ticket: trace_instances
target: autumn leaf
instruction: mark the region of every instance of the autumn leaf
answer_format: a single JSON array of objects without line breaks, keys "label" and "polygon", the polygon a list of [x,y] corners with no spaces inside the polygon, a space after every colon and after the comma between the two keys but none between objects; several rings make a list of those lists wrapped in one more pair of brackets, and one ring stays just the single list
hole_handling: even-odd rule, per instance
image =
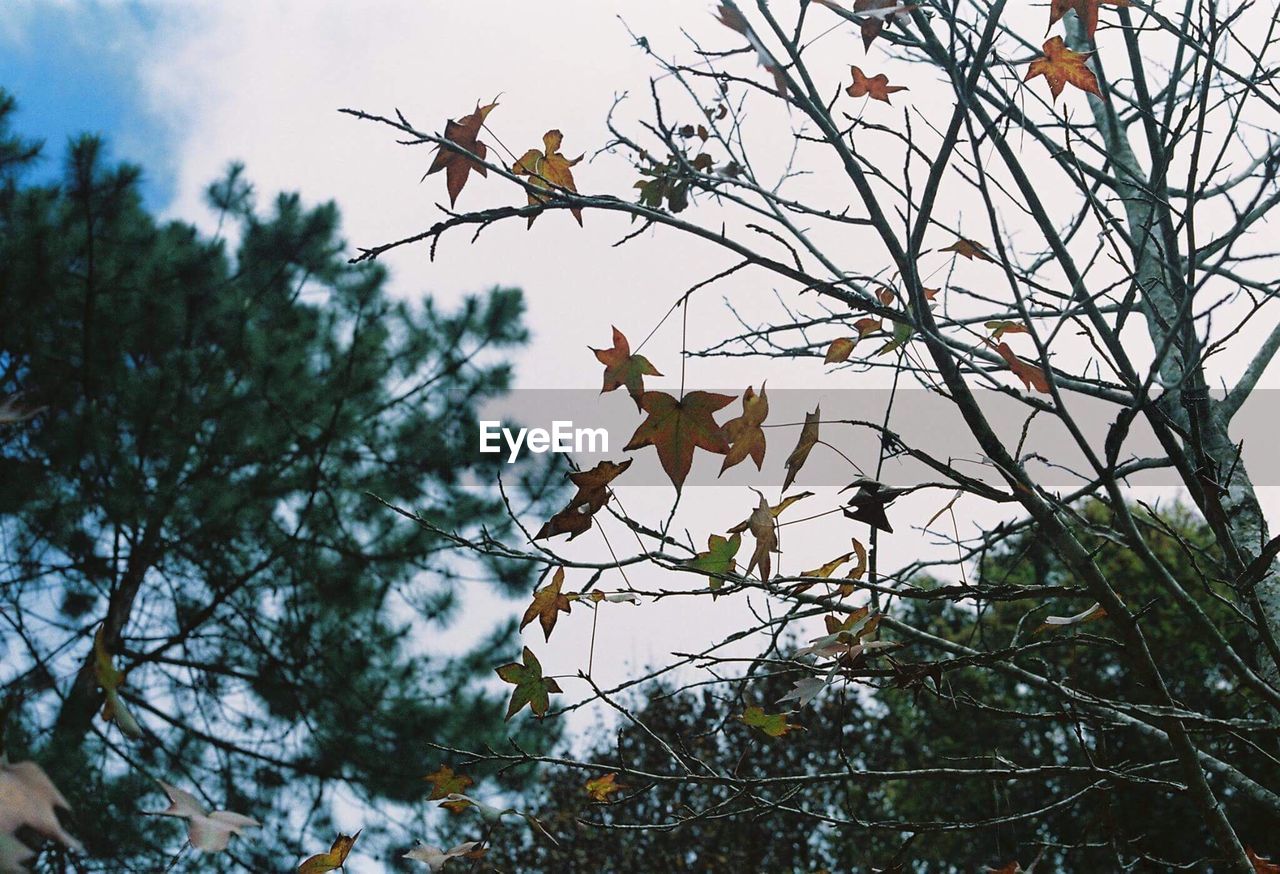
[{"label": "autumn leaf", "polygon": [[699,553],[685,562],[686,566],[709,575],[709,587],[714,591],[722,587],[724,581],[718,575],[728,575],[736,572],[736,564],[735,557],[740,548],[741,542],[741,533],[735,533],[729,538],[714,534],[709,536],[707,550]]},{"label": "autumn leaf", "polygon": [[[482,176],[487,176],[487,167],[462,152],[440,143],[435,159],[423,179],[441,170],[446,170],[446,183],[451,206],[455,204],[473,169]],[[456,121],[448,119],[443,138],[482,159],[487,156],[487,146],[477,138],[488,114],[498,105],[496,101],[481,107],[477,101],[476,109],[470,114]]]},{"label": "autumn leaf", "polygon": [[617,773],[609,773],[602,776],[591,779],[585,783],[584,788],[587,794],[593,801],[603,803],[608,802],[610,794],[623,791],[626,787],[616,782]]},{"label": "autumn leaf", "polygon": [[868,48],[875,38],[880,35],[886,23],[890,23],[896,15],[908,12],[917,7],[913,5],[900,4],[897,0],[855,0],[852,13],[846,10],[834,0],[814,0],[844,16],[858,22],[864,42],[864,48]]},{"label": "autumn leaf", "polygon": [[848,502],[843,511],[844,515],[852,520],[866,523],[872,527],[890,533],[894,533],[885,513],[885,508],[903,493],[901,489],[890,488],[871,480],[861,478],[840,491],[846,491],[857,486],[858,491]]},{"label": "autumn leaf", "polygon": [[532,602],[523,615],[520,627],[521,631],[537,617],[544,632],[545,639],[549,640],[550,635],[555,626],[559,612],[569,613],[571,609],[570,599],[560,592],[564,579],[564,568],[557,568],[551,583],[535,592]]},{"label": "autumn leaf", "polygon": [[1011,370],[1023,383],[1025,388],[1029,390],[1033,389],[1041,393],[1047,394],[1051,393],[1048,381],[1042,369],[1023,360],[1014,353],[1007,343],[1002,342],[998,344],[987,343],[992,345]]},{"label": "autumn leaf", "polygon": [[515,686],[505,718],[509,720],[527,704],[535,716],[539,718],[544,717],[549,707],[549,694],[563,692],[553,678],[544,678],[541,664],[528,647],[523,647],[523,664],[513,663],[497,668],[496,672],[503,681]]},{"label": "autumn leaf", "polygon": [[753,705],[748,707],[738,718],[748,726],[757,729],[772,738],[779,738],[802,726],[786,722],[786,714],[768,714],[761,707]]},{"label": "autumn leaf", "polygon": [[404,854],[403,858],[423,862],[427,865],[430,871],[435,872],[441,871],[447,863],[457,858],[476,859],[481,858],[485,851],[481,842],[476,841],[466,842],[446,850],[418,841],[413,849]]},{"label": "autumn leaf", "polygon": [[100,627],[95,635],[93,655],[96,680],[104,695],[104,702],[101,714],[102,719],[109,722],[114,721],[124,735],[134,739],[141,738],[143,734],[140,726],[120,698],[119,689],[124,685],[126,673],[115,668],[112,656],[106,651],[104,639],[104,627]]},{"label": "autumn leaf", "polygon": [[847,338],[839,338],[831,343],[824,357],[824,364],[834,364],[843,363],[848,360],[855,348],[859,339],[858,337],[849,337]]},{"label": "autumn leaf", "polygon": [[[432,790],[427,800],[441,800],[454,793],[463,793],[473,782],[470,777],[455,773],[451,767],[446,765],[441,765],[436,771],[421,778],[432,785]],[[463,799],[454,801],[445,801],[439,806],[455,814],[459,813],[472,803]]]},{"label": "autumn leaf", "polygon": [[[57,818],[57,807],[70,811],[70,806],[39,764],[32,761],[10,763],[5,756],[0,756],[0,838],[12,836],[18,830],[25,827],[78,852],[84,852],[81,843],[65,830]],[[15,839],[10,846],[0,842],[0,862],[8,860],[11,869],[31,857],[25,845]]]},{"label": "autumn leaf", "polygon": [[742,396],[743,414],[726,422],[723,429],[730,446],[722,465],[721,474],[750,456],[760,471],[766,453],[766,439],[761,426],[768,414],[768,400],[763,383],[758,397],[749,385]]},{"label": "autumn leaf", "polygon": [[788,93],[786,78],[782,67],[776,63],[745,17],[732,0],[720,4],[716,11],[717,20],[726,27],[744,36],[757,55],[758,62],[774,79],[776,92],[779,96],[786,97]]},{"label": "autumn leaf", "polygon": [[776,551],[778,541],[775,514],[765,498],[761,493],[758,507],[753,511],[747,522],[748,527],[755,540],[755,549],[745,573],[749,575],[753,569],[759,568],[761,580],[767,582],[771,577],[771,552]]},{"label": "autumn leaf", "polygon": [[795,700],[798,708],[806,707],[830,682],[832,674],[821,677],[806,677],[798,680],[788,692],[778,699],[776,703],[780,704],[786,701]]},{"label": "autumn leaf", "polygon": [[[551,192],[559,190],[578,193],[571,168],[582,160],[582,156],[572,160],[567,159],[559,150],[563,137],[559,130],[550,130],[545,133],[543,138],[544,150],[530,149],[512,166],[512,174],[529,176],[529,183],[533,188]],[[542,194],[531,190],[528,194],[528,204],[532,206],[553,201],[555,194]],[[582,210],[578,207],[571,207],[570,211],[578,223],[582,226]],[[534,213],[528,217],[528,228],[532,225],[538,214]]]},{"label": "autumn leaf", "polygon": [[611,392],[621,386],[625,386],[639,409],[640,399],[644,393],[643,376],[662,376],[645,356],[631,353],[628,340],[617,328],[613,327],[613,347],[609,349],[592,349],[596,357],[605,367],[603,383],[601,393]]},{"label": "autumn leaf", "polygon": [[1052,96],[1056,100],[1068,83],[1080,89],[1101,97],[1101,92],[1095,75],[1084,63],[1092,52],[1080,53],[1067,48],[1061,37],[1054,36],[1043,44],[1044,55],[1032,61],[1024,81],[1043,75],[1049,83]]},{"label": "autumn leaf", "polygon": [[959,238],[954,244],[938,250],[944,252],[952,252],[971,261],[975,259],[995,263],[994,259],[989,255],[984,246],[974,241],[964,238]]},{"label": "autumn leaf", "polygon": [[850,96],[856,98],[864,96],[887,103],[891,102],[888,95],[909,89],[905,86],[888,85],[888,76],[882,73],[871,77],[866,76],[860,67],[851,65],[851,71],[853,79],[852,84],[846,88],[846,93]]},{"label": "autumn leaf", "polygon": [[998,341],[1005,333],[1013,333],[1022,334],[1029,333],[1029,329],[1025,325],[1020,322],[1001,320],[986,321],[984,325],[987,329],[992,331],[992,339]]},{"label": "autumn leaf", "polygon": [[882,329],[882,321],[877,318],[865,317],[854,322],[854,327],[858,332],[859,336],[859,340],[869,334],[873,333]]},{"label": "autumn leaf", "polygon": [[873,641],[863,640],[876,632],[882,614],[872,612],[869,607],[864,606],[848,614],[843,621],[829,615],[824,617],[827,634],[811,640],[810,645],[797,651],[795,656],[813,655],[836,658],[846,662],[868,651],[895,648],[899,645],[886,641]]},{"label": "autumn leaf", "polygon": [[805,421],[797,444],[785,462],[787,473],[783,487],[783,492],[791,485],[819,437],[819,426],[821,417],[819,404],[812,413],[806,414]]},{"label": "autumn leaf", "polygon": [[203,805],[193,794],[163,781],[157,781],[169,799],[170,806],[162,811],[156,811],[155,815],[188,819],[188,842],[197,851],[215,853],[225,851],[229,845],[231,837],[248,828],[259,828],[261,823],[241,814],[223,810],[212,811]]},{"label": "autumn leaf", "polygon": [[1128,7],[1132,4],[1127,0],[1051,0],[1050,11],[1049,28],[1059,21],[1069,10],[1075,10],[1089,38],[1093,40],[1097,27],[1099,6],[1103,4],[1119,7]]},{"label": "autumn leaf", "polygon": [[1107,615],[1105,609],[1099,604],[1095,603],[1091,608],[1074,615],[1065,617],[1057,616],[1048,616],[1036,630],[1036,634],[1051,629],[1060,629],[1095,621],[1103,618]]},{"label": "autumn leaf", "polygon": [[1257,853],[1251,847],[1246,847],[1245,852],[1247,858],[1254,868],[1256,874],[1280,874],[1280,865],[1273,862]]},{"label": "autumn leaf", "polygon": [[609,495],[608,485],[631,465],[631,458],[619,463],[600,461],[592,470],[569,473],[568,478],[578,487],[575,495],[562,510],[553,515],[539,530],[534,539],[543,539],[568,533],[570,540],[590,529],[594,515],[607,503]]},{"label": "autumn leaf", "polygon": [[691,467],[695,447],[719,454],[727,454],[731,447],[722,427],[716,424],[712,414],[733,402],[734,396],[702,391],[693,391],[678,399],[664,392],[646,391],[641,398],[640,407],[647,415],[624,449],[628,451],[654,445],[664,469],[677,490],[681,489]]},{"label": "autumn leaf", "polygon": [[314,855],[305,860],[298,868],[298,874],[322,874],[344,868],[345,862],[350,852],[361,832],[357,831],[353,836],[341,834],[335,839],[328,852]]}]

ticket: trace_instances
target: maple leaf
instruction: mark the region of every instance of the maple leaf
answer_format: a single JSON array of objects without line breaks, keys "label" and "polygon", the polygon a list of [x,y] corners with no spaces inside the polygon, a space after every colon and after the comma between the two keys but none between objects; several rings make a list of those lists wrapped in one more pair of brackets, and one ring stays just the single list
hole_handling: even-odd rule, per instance
[{"label": "maple leaf", "polygon": [[805,707],[830,683],[831,675],[821,677],[806,677],[798,680],[790,690],[776,701],[780,704],[789,700],[795,700],[799,708]]},{"label": "maple leaf", "polygon": [[975,259],[995,263],[993,259],[982,245],[966,238],[958,238],[956,242],[939,250],[943,252],[952,252],[971,261]]},{"label": "maple leaf", "polygon": [[447,863],[456,858],[463,858],[476,859],[481,857],[484,852],[481,842],[475,841],[463,843],[446,850],[418,841],[413,849],[404,854],[403,858],[418,861],[424,862],[432,872],[440,871]]},{"label": "maple leaf", "polygon": [[1019,358],[1006,343],[993,344],[988,341],[988,345],[992,345],[1011,370],[1023,383],[1027,390],[1033,389],[1041,393],[1050,394],[1051,390],[1047,379],[1042,369]]},{"label": "maple leaf", "polygon": [[[456,774],[450,766],[442,765],[436,771],[423,777],[424,781],[431,783],[432,787],[428,800],[438,800],[446,798],[450,794],[461,793],[474,782],[470,777],[460,774]],[[470,801],[445,801],[439,806],[455,814],[459,813],[470,805]]]},{"label": "maple leaf", "polygon": [[826,657],[838,657],[845,662],[868,651],[897,647],[895,643],[883,641],[864,641],[863,639],[876,631],[880,621],[880,614],[871,612],[869,607],[864,606],[852,612],[842,621],[832,616],[824,616],[827,634],[811,640],[810,645],[797,651],[795,656],[814,655]]},{"label": "maple leaf", "polygon": [[902,489],[890,488],[871,480],[861,478],[840,491],[845,491],[856,486],[859,490],[849,501],[843,512],[847,518],[868,524],[872,527],[890,533],[894,533],[885,513],[885,508],[903,493]]},{"label": "maple leaf", "polygon": [[541,665],[530,649],[526,645],[523,649],[523,664],[513,663],[496,668],[496,672],[503,681],[515,686],[508,708],[505,719],[510,720],[519,710],[528,705],[535,716],[539,718],[544,717],[549,707],[549,694],[563,692],[553,678],[544,678]]},{"label": "maple leaf", "polygon": [[713,575],[728,575],[736,572],[736,564],[735,557],[740,548],[741,542],[740,532],[736,532],[729,538],[714,534],[709,536],[707,551],[697,553],[693,558],[686,561],[685,565],[709,575],[708,584],[713,592],[723,586],[723,579]]},{"label": "maple leaf", "polygon": [[768,414],[768,400],[763,383],[758,397],[749,385],[742,396],[743,414],[726,422],[723,429],[730,446],[722,465],[720,474],[749,457],[755,462],[758,470],[761,470],[766,450],[766,439],[761,426]]},{"label": "maple leaf", "polygon": [[864,49],[869,49],[870,44],[882,33],[884,27],[893,21],[897,14],[908,12],[916,6],[900,4],[895,0],[855,0],[854,7],[855,13],[864,13],[860,23],[860,27],[864,42]]},{"label": "maple leaf", "polygon": [[1046,32],[1065,15],[1067,11],[1074,10],[1081,21],[1088,36],[1092,40],[1095,34],[1098,22],[1099,5],[1104,4],[1120,7],[1128,7],[1132,4],[1127,0],[1052,0],[1050,7],[1050,16],[1049,25]]},{"label": "maple leaf", "polygon": [[609,495],[608,485],[629,467],[633,460],[627,459],[620,463],[601,461],[591,470],[569,473],[568,478],[578,487],[575,495],[563,509],[555,514],[540,528],[534,539],[544,539],[568,532],[570,540],[590,529],[594,515],[607,503]]},{"label": "maple leaf", "polygon": [[339,834],[332,844],[328,852],[314,855],[302,862],[298,869],[298,874],[322,874],[344,868],[346,860],[361,832],[357,831],[354,835]]},{"label": "maple leaf", "polygon": [[[558,190],[578,193],[571,168],[582,160],[582,156],[572,160],[567,159],[559,150],[563,137],[562,132],[553,129],[545,133],[543,138],[544,150],[530,149],[512,166],[512,174],[529,176],[529,183],[533,188],[551,192]],[[529,191],[528,202],[531,206],[554,201],[554,195]],[[571,207],[570,211],[581,227],[583,211],[578,207]],[[527,227],[531,227],[538,214],[529,215]]]},{"label": "maple leaf", "polygon": [[169,807],[162,811],[156,811],[155,815],[188,819],[188,842],[197,851],[215,853],[225,851],[229,845],[231,837],[246,829],[260,827],[260,823],[244,815],[224,810],[211,811],[192,794],[163,781],[157,781],[171,801]]},{"label": "maple leaf", "polygon": [[656,448],[663,468],[679,492],[690,470],[695,447],[719,454],[728,454],[730,445],[722,427],[716,424],[712,414],[733,402],[735,398],[730,395],[695,390],[678,399],[665,392],[647,391],[641,397],[640,408],[648,414],[624,449],[628,451],[652,445]]},{"label": "maple leaf", "polygon": [[1015,333],[1022,334],[1029,333],[1029,329],[1023,324],[1019,322],[1003,320],[986,321],[984,325],[987,329],[992,331],[992,339],[998,341],[1005,333]]},{"label": "maple leaf", "polygon": [[1247,859],[1252,865],[1257,874],[1280,874],[1280,865],[1273,862],[1257,853],[1251,847],[1246,847],[1245,851]]},{"label": "maple leaf", "polygon": [[772,738],[779,738],[784,736],[794,729],[802,728],[797,724],[792,724],[787,722],[785,714],[768,714],[761,707],[753,705],[747,707],[739,719],[750,727],[755,728]]},{"label": "maple leaf", "polygon": [[586,793],[593,801],[603,803],[608,802],[610,794],[623,791],[626,787],[616,782],[617,773],[609,773],[589,780],[583,785]]},{"label": "maple leaf", "polygon": [[631,353],[628,340],[622,332],[613,326],[612,331],[613,348],[607,349],[592,349],[596,357],[605,367],[603,383],[601,393],[610,392],[624,385],[639,408],[644,389],[643,377],[647,375],[654,376],[662,376],[645,356]]},{"label": "maple leaf", "polygon": [[[5,756],[0,756],[0,838],[10,837],[20,828],[27,827],[76,851],[82,852],[83,848],[79,841],[67,832],[59,822],[56,811],[59,807],[69,811],[70,806],[39,764],[32,761],[10,763]],[[10,845],[0,843],[0,861],[8,860],[12,869],[33,855],[22,843],[14,839]]]},{"label": "maple leaf", "polygon": [[550,584],[535,592],[532,602],[523,615],[520,627],[521,631],[537,617],[544,632],[545,639],[549,640],[550,635],[555,626],[559,612],[569,613],[571,609],[570,599],[561,592],[564,576],[564,568],[557,568]]},{"label": "maple leaf", "polygon": [[722,2],[716,11],[717,19],[723,25],[745,37],[752,48],[756,51],[758,63],[773,76],[777,95],[784,97],[789,93],[783,68],[775,60],[756,34],[745,17],[734,3],[730,2]]},{"label": "maple leaf", "polygon": [[100,627],[94,637],[94,664],[96,680],[104,695],[104,702],[101,714],[102,719],[109,722],[114,721],[124,735],[137,740],[142,737],[142,729],[120,698],[119,690],[124,684],[127,672],[116,669],[111,655],[106,651],[104,639],[104,627]]},{"label": "maple leaf", "polygon": [[771,552],[776,551],[778,542],[775,516],[771,513],[771,508],[764,496],[760,495],[759,504],[748,519],[748,527],[755,540],[755,549],[745,572],[748,576],[755,568],[759,568],[761,580],[767,582],[771,577]]},{"label": "maple leaf", "polygon": [[855,348],[860,337],[848,337],[846,338],[839,338],[832,342],[825,353],[824,364],[833,364],[844,363],[849,359]]},{"label": "maple leaf", "polygon": [[1068,83],[1101,98],[1101,92],[1095,75],[1084,63],[1092,52],[1080,53],[1067,48],[1062,38],[1055,35],[1043,44],[1044,55],[1032,61],[1024,81],[1043,75],[1049,83],[1052,96],[1055,101]]},{"label": "maple leaf", "polygon": [[1036,634],[1049,629],[1058,629],[1091,622],[1104,618],[1107,614],[1104,608],[1099,604],[1095,604],[1091,607],[1075,615],[1066,617],[1054,616],[1048,616],[1036,630]]},{"label": "maple leaf", "polygon": [[881,73],[871,77],[866,76],[860,67],[856,66],[851,66],[853,81],[851,85],[846,88],[846,93],[855,98],[866,96],[883,102],[890,103],[889,95],[904,90],[908,90],[907,86],[891,86],[886,74]]},{"label": "maple leaf", "polygon": [[787,475],[784,481],[783,492],[788,488],[805,462],[811,450],[818,440],[821,415],[819,404],[812,413],[806,414],[805,421],[797,444],[785,462],[787,470]]},{"label": "maple leaf", "polygon": [[[423,179],[442,170],[446,170],[446,185],[450,198],[451,206],[455,204],[473,169],[483,176],[487,176],[487,167],[458,150],[439,143],[434,160]],[[444,139],[482,159],[487,156],[487,146],[477,139],[488,114],[498,105],[496,101],[482,107],[477,100],[476,108],[472,113],[457,120],[447,120],[445,128]]]}]

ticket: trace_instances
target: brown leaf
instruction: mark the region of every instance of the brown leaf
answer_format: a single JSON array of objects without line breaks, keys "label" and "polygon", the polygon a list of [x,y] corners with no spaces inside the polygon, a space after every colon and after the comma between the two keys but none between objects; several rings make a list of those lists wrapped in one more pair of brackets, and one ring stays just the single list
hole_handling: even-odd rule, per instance
[{"label": "brown leaf", "polygon": [[848,360],[855,348],[859,338],[855,337],[838,338],[831,343],[824,357],[824,364],[844,363]]},{"label": "brown leaf", "polygon": [[787,473],[783,487],[783,492],[791,485],[799,471],[805,463],[810,452],[819,439],[819,428],[821,416],[819,404],[812,413],[806,414],[805,421],[797,444],[785,462]]},{"label": "brown leaf", "polygon": [[641,409],[648,414],[624,449],[628,451],[652,445],[657,449],[661,464],[677,490],[681,489],[691,467],[695,449],[700,448],[718,454],[727,454],[731,447],[722,427],[715,423],[713,413],[735,401],[734,396],[702,391],[693,391],[678,399],[664,392],[646,391],[641,398]]},{"label": "brown leaf", "polygon": [[883,102],[890,103],[889,95],[901,91],[908,90],[907,86],[891,86],[886,74],[881,73],[871,77],[866,76],[857,65],[851,67],[853,81],[851,85],[846,88],[846,93],[855,98],[866,96]]},{"label": "brown leaf", "polygon": [[556,624],[559,612],[571,613],[571,602],[561,591],[564,579],[564,568],[557,568],[550,584],[536,591],[532,601],[522,617],[520,628],[522,630],[537,617],[543,630],[545,639],[549,640],[550,635]]},{"label": "brown leaf", "polygon": [[[473,169],[482,176],[487,176],[487,167],[457,150],[444,145],[438,145],[435,159],[423,178],[442,170],[446,170],[446,181],[451,205],[455,204]],[[450,119],[446,124],[443,138],[482,159],[487,156],[487,146],[477,138],[488,114],[498,105],[496,101],[481,107],[477,101],[476,110],[456,121]]]},{"label": "brown leaf", "polygon": [[1046,394],[1051,393],[1048,381],[1044,373],[1040,368],[1025,361],[1018,357],[1006,343],[992,344],[996,351],[1006,363],[1011,371],[1023,382],[1025,388],[1029,390],[1034,388],[1038,392]]},{"label": "brown leaf", "polygon": [[768,400],[763,383],[758,397],[749,385],[742,396],[743,414],[726,422],[723,428],[726,437],[730,444],[730,448],[722,464],[720,474],[749,457],[755,462],[758,470],[762,468],[766,450],[766,438],[761,426],[768,414]]},{"label": "brown leaf", "polygon": [[759,504],[747,521],[747,525],[755,540],[755,548],[745,574],[749,575],[754,568],[759,568],[761,580],[767,582],[771,577],[771,552],[776,551],[778,541],[775,517],[770,506],[764,496],[760,495]]},{"label": "brown leaf", "polygon": [[969,260],[980,260],[995,263],[993,259],[982,245],[974,241],[964,238],[959,238],[955,243],[938,251],[952,252]]}]

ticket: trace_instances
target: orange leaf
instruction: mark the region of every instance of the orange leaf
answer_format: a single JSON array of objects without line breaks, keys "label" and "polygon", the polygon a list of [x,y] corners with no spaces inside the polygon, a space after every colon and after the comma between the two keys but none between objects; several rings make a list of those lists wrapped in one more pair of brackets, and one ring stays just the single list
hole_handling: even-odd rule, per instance
[{"label": "orange leaf", "polygon": [[715,422],[712,414],[733,402],[734,396],[702,391],[693,391],[678,399],[664,392],[646,391],[641,398],[641,409],[648,414],[624,449],[629,451],[651,445],[657,449],[660,462],[677,490],[681,489],[691,467],[695,447],[718,454],[728,454],[730,446],[723,428]]},{"label": "orange leaf", "polygon": [[[459,151],[443,145],[438,145],[435,159],[423,178],[442,170],[446,170],[446,183],[451,205],[455,204],[473,169],[482,176],[487,176],[487,167]],[[487,146],[477,138],[488,114],[498,105],[496,101],[484,106],[478,104],[472,113],[456,121],[448,120],[445,127],[444,138],[461,148],[483,159],[487,154]]]},{"label": "orange leaf", "polygon": [[849,337],[847,338],[840,338],[832,342],[827,351],[824,358],[824,363],[829,364],[846,362],[851,355],[858,341],[857,337]]},{"label": "orange leaf", "polygon": [[1051,394],[1047,379],[1043,371],[1038,367],[1019,358],[1006,343],[992,344],[988,341],[989,345],[993,345],[998,354],[1002,357],[1010,369],[1023,383],[1025,388],[1029,390],[1034,388],[1039,393]]},{"label": "orange leaf", "polygon": [[1055,36],[1043,44],[1044,55],[1031,63],[1024,81],[1028,81],[1042,74],[1049,82],[1051,93],[1055,101],[1068,83],[1101,98],[1101,93],[1097,79],[1093,72],[1085,65],[1085,60],[1093,53],[1080,53],[1067,48],[1061,37]]},{"label": "orange leaf", "polygon": [[846,93],[855,98],[865,96],[888,103],[890,103],[889,95],[904,90],[908,90],[906,86],[889,85],[887,75],[882,73],[871,77],[866,76],[858,66],[851,66],[853,83],[846,88]]},{"label": "orange leaf", "polygon": [[[582,156],[572,160],[567,159],[559,150],[563,137],[560,131],[553,129],[545,133],[543,138],[544,150],[530,149],[512,167],[512,174],[529,176],[529,183],[532,187],[550,192],[567,191],[576,194],[577,190],[571,168],[582,160]],[[531,190],[528,194],[529,206],[551,202],[555,197],[551,194],[541,194]],[[581,227],[583,211],[578,207],[571,207],[570,211]],[[538,214],[534,213],[528,217],[528,226],[531,227]]]}]

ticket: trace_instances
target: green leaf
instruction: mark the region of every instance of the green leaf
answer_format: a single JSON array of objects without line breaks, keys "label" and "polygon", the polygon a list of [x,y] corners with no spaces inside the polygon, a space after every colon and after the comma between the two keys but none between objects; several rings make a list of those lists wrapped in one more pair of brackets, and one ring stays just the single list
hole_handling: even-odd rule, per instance
[{"label": "green leaf", "polygon": [[735,557],[741,545],[741,533],[735,533],[729,538],[714,534],[709,537],[707,551],[698,553],[695,557],[685,562],[686,566],[709,575],[709,587],[714,591],[722,587],[724,581],[720,577],[737,572]]},{"label": "green leaf", "polygon": [[509,720],[527,704],[536,717],[543,718],[549,707],[549,694],[563,692],[555,680],[550,678],[544,678],[540,663],[528,647],[523,648],[523,664],[513,663],[497,668],[496,672],[502,681],[515,685],[505,719]]},{"label": "green leaf", "polygon": [[801,726],[787,722],[785,714],[768,714],[761,707],[752,705],[747,707],[739,719],[750,727],[755,728],[772,738],[778,738]]}]

